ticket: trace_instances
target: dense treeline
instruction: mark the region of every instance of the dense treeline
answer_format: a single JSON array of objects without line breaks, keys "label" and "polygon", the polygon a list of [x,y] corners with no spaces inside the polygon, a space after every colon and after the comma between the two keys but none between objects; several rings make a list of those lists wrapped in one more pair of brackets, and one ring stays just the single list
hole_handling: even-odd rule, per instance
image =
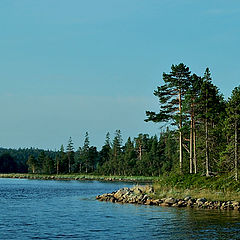
[{"label": "dense treeline", "polygon": [[[136,175],[155,176],[172,171],[177,171],[183,173],[202,173],[208,176],[212,174],[223,172],[230,172],[234,173],[236,179],[238,179],[239,143],[240,117],[240,86],[234,89],[230,98],[225,100],[219,90],[212,82],[210,70],[207,68],[202,77],[191,73],[188,67],[181,63],[178,65],[172,65],[170,73],[163,73],[163,84],[157,87],[153,94],[158,98],[160,105],[159,112],[146,111],[147,119],[144,121],[152,121],[158,123],[162,130],[159,136],[150,136],[147,134],[140,134],[133,139],[129,138],[123,143],[120,129],[116,130],[112,140],[108,132],[106,136],[105,142],[99,152],[96,147],[90,145],[88,133],[86,133],[84,142],[82,147],[75,149],[72,139],[70,138],[66,147],[62,145],[59,151],[54,152],[35,149],[30,149],[8,150],[0,149],[0,154],[7,154],[16,163],[11,170],[0,170],[6,172],[15,170],[19,172],[45,173],[50,174],[73,173],[94,173],[106,175]],[[0,164],[2,161],[0,157]]]},{"label": "dense treeline", "polygon": [[43,152],[48,156],[52,158],[55,158],[56,153],[53,151],[40,149],[32,148],[26,148],[12,149],[0,148],[0,172],[7,172],[5,173],[13,172],[24,173],[28,172],[28,168],[27,161],[29,157],[30,156],[34,156],[36,159]]},{"label": "dense treeline", "polygon": [[210,71],[207,67],[203,77],[191,73],[188,67],[182,63],[178,65],[172,65],[170,74],[163,73],[163,78],[164,84],[159,87],[154,91],[154,95],[158,97],[160,105],[160,110],[158,113],[147,111],[147,117],[146,121],[161,122],[165,122],[177,126],[179,159],[179,168],[180,172],[186,172],[195,173],[200,172],[205,173],[207,177],[215,172],[228,172],[234,170],[236,180],[238,179],[239,143],[240,97],[240,87],[236,87],[233,91],[231,96],[226,102],[218,88],[212,82]]}]

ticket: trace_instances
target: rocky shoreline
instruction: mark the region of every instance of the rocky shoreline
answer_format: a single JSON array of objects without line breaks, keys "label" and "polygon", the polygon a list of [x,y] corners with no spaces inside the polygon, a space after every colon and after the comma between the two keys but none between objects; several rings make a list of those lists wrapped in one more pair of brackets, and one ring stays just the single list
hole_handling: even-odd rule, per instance
[{"label": "rocky shoreline", "polygon": [[236,201],[209,201],[205,198],[201,198],[195,199],[188,196],[183,199],[169,198],[155,199],[151,196],[154,196],[154,190],[152,186],[135,186],[131,188],[122,188],[117,191],[100,195],[95,198],[100,201],[109,201],[113,203],[125,203],[136,204],[151,205],[169,207],[179,207],[177,208],[184,207],[195,208],[210,209],[233,210],[240,211],[240,202]]}]

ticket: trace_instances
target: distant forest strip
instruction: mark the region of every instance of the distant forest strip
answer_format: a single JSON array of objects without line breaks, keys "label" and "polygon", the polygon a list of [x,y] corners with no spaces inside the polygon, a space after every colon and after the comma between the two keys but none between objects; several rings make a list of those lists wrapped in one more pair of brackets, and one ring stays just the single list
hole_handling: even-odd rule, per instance
[{"label": "distant forest strip", "polygon": [[66,174],[43,174],[23,173],[0,173],[0,178],[11,178],[28,179],[49,180],[87,180],[108,181],[116,181],[125,182],[146,183],[152,183],[157,181],[159,177],[145,176],[108,176],[92,174],[82,174],[78,173]]},{"label": "distant forest strip", "polygon": [[116,129],[112,140],[109,133],[106,134],[105,142],[100,150],[90,144],[88,133],[86,133],[83,146],[75,147],[71,136],[65,148],[63,144],[58,151],[47,151],[33,148],[27,149],[0,149],[0,172],[4,173],[15,172],[42,174],[70,174],[75,173],[109,175],[140,176],[158,176],[172,172],[198,174],[209,176],[224,173],[228,173],[238,181],[239,172],[238,168],[239,162],[240,98],[240,85],[234,88],[230,97],[226,101],[218,88],[214,84],[208,67],[201,77],[193,73],[182,63],[176,65],[172,65],[169,73],[163,73],[163,83],[153,92],[159,102],[159,112],[146,111],[146,121],[151,121],[159,124],[161,131],[159,135],[151,136],[141,133],[133,139],[129,137],[125,143],[123,143],[121,131]]}]

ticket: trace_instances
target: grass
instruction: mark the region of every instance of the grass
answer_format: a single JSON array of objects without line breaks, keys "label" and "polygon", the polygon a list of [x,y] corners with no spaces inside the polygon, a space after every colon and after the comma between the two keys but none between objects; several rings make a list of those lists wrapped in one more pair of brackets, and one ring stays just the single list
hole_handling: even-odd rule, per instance
[{"label": "grass", "polygon": [[154,184],[155,193],[154,198],[174,197],[175,198],[183,198],[187,196],[191,196],[193,198],[205,198],[210,201],[226,201],[231,200],[240,201],[240,182],[235,181],[231,176],[225,175],[213,177],[207,177],[198,175],[188,174],[183,175],[177,174],[171,174],[167,176],[161,176]]}]

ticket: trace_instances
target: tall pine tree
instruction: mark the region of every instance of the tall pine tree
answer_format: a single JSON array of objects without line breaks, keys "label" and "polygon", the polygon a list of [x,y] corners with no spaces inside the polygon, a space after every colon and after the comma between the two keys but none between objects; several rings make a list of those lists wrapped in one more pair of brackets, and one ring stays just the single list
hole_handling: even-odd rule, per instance
[{"label": "tall pine tree", "polygon": [[159,98],[160,106],[160,112],[158,113],[147,111],[146,114],[148,118],[144,121],[163,122],[170,121],[174,125],[178,125],[179,135],[179,162],[180,172],[182,172],[183,166],[183,140],[182,131],[184,116],[183,110],[182,108],[185,95],[189,88],[190,84],[190,73],[189,68],[182,63],[178,65],[172,65],[170,74],[163,73],[163,79],[165,84],[159,87],[154,91],[154,95]]}]

